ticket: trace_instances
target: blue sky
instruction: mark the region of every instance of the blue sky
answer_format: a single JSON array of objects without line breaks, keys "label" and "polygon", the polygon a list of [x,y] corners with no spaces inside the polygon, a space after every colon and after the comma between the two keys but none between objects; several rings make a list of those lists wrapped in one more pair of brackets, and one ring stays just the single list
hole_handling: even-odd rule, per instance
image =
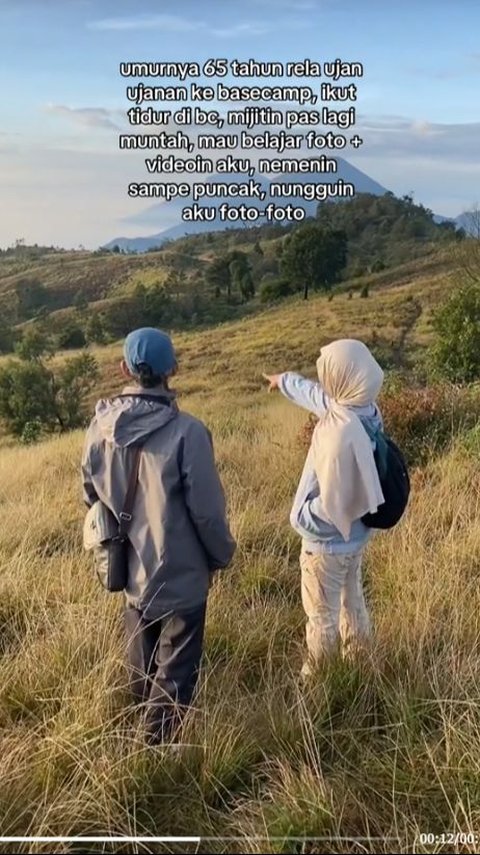
[{"label": "blue sky", "polygon": [[456,215],[480,199],[480,124],[478,91],[480,82],[480,4],[475,0],[393,0],[242,0],[238,2],[174,0],[0,0],[0,100],[2,121],[0,127],[0,247],[20,237],[32,242],[95,247],[120,233],[134,236],[153,231],[142,226],[140,213],[150,203],[127,198],[127,182],[144,176],[132,154],[118,152],[117,137],[127,105],[124,92],[126,83],[117,72],[120,61],[203,61],[211,56],[284,61],[308,58],[321,62],[339,57],[363,62],[366,76],[359,82],[358,125],[365,144],[347,159],[397,194],[414,191],[416,199],[444,215]]}]

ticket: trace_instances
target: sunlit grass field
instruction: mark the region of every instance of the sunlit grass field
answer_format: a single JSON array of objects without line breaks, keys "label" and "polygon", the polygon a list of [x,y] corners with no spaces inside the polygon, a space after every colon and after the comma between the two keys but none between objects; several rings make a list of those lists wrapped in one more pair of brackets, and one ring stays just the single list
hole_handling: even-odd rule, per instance
[{"label": "sunlit grass field", "polygon": [[[82,434],[74,433],[27,448],[9,443],[0,451],[0,827],[2,835],[199,835],[207,839],[200,848],[149,843],[120,845],[0,844],[1,852],[159,852],[163,851],[262,852],[475,852],[475,845],[424,846],[421,833],[480,831],[480,540],[478,443],[458,438],[449,453],[413,474],[413,497],[407,516],[396,531],[376,537],[368,549],[365,568],[366,586],[376,634],[370,654],[356,663],[332,660],[306,689],[299,682],[303,637],[297,538],[288,526],[288,515],[305,452],[298,435],[307,415],[262,388],[261,371],[296,369],[312,374],[321,344],[337,336],[359,336],[402,365],[429,340],[428,314],[433,295],[443,290],[442,277],[428,272],[413,283],[387,284],[367,300],[319,297],[306,304],[297,299],[249,320],[178,338],[181,369],[178,380],[180,406],[205,419],[212,431],[238,549],[234,562],[214,587],[210,598],[205,658],[200,691],[181,737],[183,748],[176,752],[146,747],[126,690],[120,596],[105,594],[93,578],[81,542],[82,508],[79,475]],[[102,372],[98,395],[118,390],[119,346],[97,351]],[[328,839],[307,843],[286,839],[305,836]]]}]

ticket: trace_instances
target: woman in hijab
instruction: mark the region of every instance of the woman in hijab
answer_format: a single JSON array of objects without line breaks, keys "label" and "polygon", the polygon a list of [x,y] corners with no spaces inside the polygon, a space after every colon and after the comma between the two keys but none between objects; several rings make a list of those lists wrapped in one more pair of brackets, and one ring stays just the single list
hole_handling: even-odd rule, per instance
[{"label": "woman in hijab", "polygon": [[340,638],[343,654],[362,645],[370,634],[370,623],[364,597],[361,570],[363,552],[372,532],[360,519],[365,514],[375,512],[384,499],[374,458],[374,442],[369,437],[363,423],[373,431],[382,427],[382,418],[375,401],[383,382],[383,372],[365,344],[357,340],[345,339],[336,341],[322,348],[317,363],[319,383],[312,382],[293,372],[264,376],[270,385],[270,391],[278,388],[288,399],[314,413],[318,419],[290,517],[292,526],[302,537],[301,565],[302,581],[302,601],[307,617],[306,635],[308,656],[301,673],[306,677],[324,655],[335,650]]}]

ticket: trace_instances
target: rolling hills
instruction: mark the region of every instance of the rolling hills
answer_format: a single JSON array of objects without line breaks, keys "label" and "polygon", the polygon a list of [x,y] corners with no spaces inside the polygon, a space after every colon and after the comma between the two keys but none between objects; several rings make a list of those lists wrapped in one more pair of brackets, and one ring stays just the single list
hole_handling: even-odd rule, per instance
[{"label": "rolling hills", "polygon": [[[214,231],[225,226],[217,220],[213,222],[183,222],[182,211],[187,201],[179,199],[164,203],[153,205],[128,221],[132,224],[150,225],[157,228],[163,223],[174,223],[151,235],[144,237],[131,238],[121,237],[115,238],[106,244],[106,248],[111,249],[116,246],[124,250],[142,252],[155,247],[161,247],[165,241],[177,239],[189,234],[196,234]],[[387,191],[384,187],[341,157],[337,157],[337,172],[320,176],[325,183],[341,180],[353,183],[358,194],[367,193],[381,196]],[[301,183],[318,182],[319,177],[316,173],[282,174],[267,177],[257,174],[256,179],[264,192],[268,193],[269,181],[282,183]],[[205,182],[227,181],[236,182],[243,179],[238,174],[222,175],[207,176]],[[305,210],[306,216],[314,216],[318,203],[314,201],[297,200],[297,205]],[[258,208],[265,207],[253,198],[234,200],[229,200],[230,207],[237,207],[243,201],[247,201],[249,206]],[[223,199],[209,199],[207,204],[217,210],[221,204]],[[274,202],[281,207],[292,200],[278,196]]]},{"label": "rolling hills", "polygon": [[[264,389],[260,372],[291,368],[312,374],[321,343],[340,336],[361,336],[388,366],[405,368],[418,359],[431,336],[430,312],[449,286],[451,263],[440,256],[378,273],[368,299],[339,294],[330,302],[320,294],[306,304],[296,297],[244,320],[175,336],[180,362],[178,385],[180,405],[205,419],[212,431],[238,548],[233,565],[213,589],[209,610],[205,664],[197,706],[186,725],[181,753],[145,747],[126,693],[119,597],[102,594],[81,549],[82,510],[78,474],[82,433],[59,436],[28,449],[16,445],[0,448],[0,502],[3,518],[0,534],[0,819],[3,835],[139,834],[197,834],[207,838],[195,852],[290,852],[304,845],[287,839],[307,835],[323,839],[308,845],[308,852],[423,852],[432,851],[418,836],[430,831],[474,833],[480,817],[479,775],[480,723],[478,696],[479,619],[478,442],[455,436],[450,451],[415,471],[413,498],[407,517],[394,532],[376,537],[367,552],[366,585],[375,627],[375,642],[368,658],[352,663],[333,660],[307,690],[297,683],[304,629],[299,593],[298,540],[288,526],[289,509],[305,452],[298,436],[307,415]],[[94,349],[102,371],[97,396],[119,389],[120,344]],[[144,843],[144,852],[176,851],[174,846]],[[64,845],[37,844],[34,851],[66,851]],[[33,851],[27,844],[5,845],[3,851]],[[474,851],[467,842],[454,851]],[[139,851],[126,844],[114,851]]]},{"label": "rolling hills", "polygon": [[[433,214],[408,195],[400,198],[373,190],[357,194],[353,200],[319,205],[315,216],[299,227],[276,225],[209,232],[166,241],[160,250],[128,254],[119,247],[88,252],[25,245],[22,241],[0,253],[0,352],[6,352],[24,333],[26,326],[33,324],[55,339],[60,347],[78,346],[79,341],[102,342],[120,337],[134,325],[159,324],[175,329],[205,327],[257,313],[262,307],[310,281],[311,287],[335,287],[335,291],[374,287],[384,281],[378,274],[393,275],[404,266],[450,264],[464,237],[449,223],[436,223]],[[299,259],[297,234],[302,244],[302,234],[315,242],[326,240],[330,260],[315,251],[315,271],[309,269],[308,255]],[[298,257],[288,262],[290,245]]]}]

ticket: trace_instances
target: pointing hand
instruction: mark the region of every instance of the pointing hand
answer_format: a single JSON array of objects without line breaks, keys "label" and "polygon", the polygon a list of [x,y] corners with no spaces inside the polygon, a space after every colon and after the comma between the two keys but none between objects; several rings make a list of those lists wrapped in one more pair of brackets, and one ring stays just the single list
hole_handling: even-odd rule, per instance
[{"label": "pointing hand", "polygon": [[279,388],[279,386],[281,375],[279,374],[268,375],[264,373],[262,376],[269,383],[269,387],[268,391],[271,392]]}]

